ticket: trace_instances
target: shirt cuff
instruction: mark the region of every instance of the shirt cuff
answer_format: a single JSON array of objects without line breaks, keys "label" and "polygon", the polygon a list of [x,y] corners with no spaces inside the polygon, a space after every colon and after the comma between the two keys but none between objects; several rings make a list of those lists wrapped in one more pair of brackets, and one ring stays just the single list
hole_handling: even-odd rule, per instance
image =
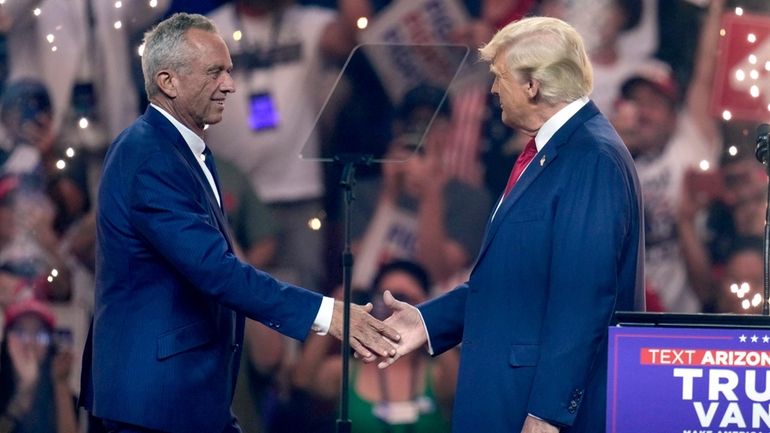
[{"label": "shirt cuff", "polygon": [[415,308],[420,316],[420,320],[424,329],[427,340],[428,352],[431,356],[434,355],[434,350],[433,350],[431,342],[426,323],[419,308],[413,307],[414,308]]},{"label": "shirt cuff", "polygon": [[319,335],[326,335],[328,332],[331,324],[334,304],[334,298],[324,296],[321,304],[312,326],[312,330]]}]

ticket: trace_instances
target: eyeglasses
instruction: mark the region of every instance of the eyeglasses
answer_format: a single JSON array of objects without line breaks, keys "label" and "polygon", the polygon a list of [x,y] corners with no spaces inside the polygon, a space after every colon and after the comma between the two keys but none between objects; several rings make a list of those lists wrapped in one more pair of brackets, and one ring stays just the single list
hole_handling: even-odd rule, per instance
[{"label": "eyeglasses", "polygon": [[9,333],[20,340],[26,344],[34,343],[41,346],[46,346],[50,345],[51,341],[51,334],[47,331],[40,331],[34,332],[26,331],[18,329],[10,329]]}]

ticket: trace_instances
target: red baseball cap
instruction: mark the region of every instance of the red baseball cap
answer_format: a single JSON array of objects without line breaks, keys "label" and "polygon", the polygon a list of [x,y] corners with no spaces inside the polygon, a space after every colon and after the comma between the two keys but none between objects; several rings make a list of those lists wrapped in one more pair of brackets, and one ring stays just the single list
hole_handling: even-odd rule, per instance
[{"label": "red baseball cap", "polygon": [[648,60],[638,67],[632,75],[621,85],[621,93],[624,98],[628,98],[633,88],[640,84],[647,84],[668,99],[674,104],[679,103],[679,89],[671,68],[667,63],[657,60]]},{"label": "red baseball cap", "polygon": [[35,314],[51,329],[55,329],[55,318],[53,313],[49,307],[44,303],[34,298],[29,298],[17,301],[7,306],[5,310],[5,328],[9,327],[20,317],[26,314]]}]

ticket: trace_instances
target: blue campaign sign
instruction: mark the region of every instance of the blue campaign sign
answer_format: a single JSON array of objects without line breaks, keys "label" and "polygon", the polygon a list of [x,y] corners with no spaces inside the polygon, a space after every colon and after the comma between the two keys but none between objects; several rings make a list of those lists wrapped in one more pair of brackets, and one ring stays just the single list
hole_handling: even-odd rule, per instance
[{"label": "blue campaign sign", "polygon": [[770,433],[770,330],[750,329],[611,327],[609,335],[609,353],[607,399],[607,433],[634,433],[645,432],[668,433]]}]

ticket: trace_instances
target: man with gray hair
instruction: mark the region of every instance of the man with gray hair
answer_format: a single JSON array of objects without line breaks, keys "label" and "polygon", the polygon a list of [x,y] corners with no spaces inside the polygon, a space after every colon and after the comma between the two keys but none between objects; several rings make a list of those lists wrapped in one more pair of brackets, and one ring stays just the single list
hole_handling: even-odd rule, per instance
[{"label": "man with gray hair", "polygon": [[[150,108],[112,143],[107,155],[98,199],[96,293],[94,317],[84,356],[81,403],[112,432],[240,432],[230,409],[241,355],[245,315],[295,339],[304,339],[311,330],[342,338],[342,305],[337,301],[277,280],[238,259],[227,230],[213,157],[204,142],[204,126],[221,121],[226,97],[235,90],[231,76],[232,62],[225,43],[210,20],[200,15],[176,14],[146,34],[142,63]],[[366,360],[396,355],[392,342],[399,335],[369,315],[372,305],[351,308],[351,347]]]},{"label": "man with gray hair", "polygon": [[492,92],[500,97],[503,123],[532,138],[515,164],[506,189],[495,206],[478,257],[468,281],[449,292],[416,308],[385,294],[385,302],[394,312],[385,322],[402,334],[397,356],[380,362],[382,368],[425,343],[434,356],[462,343],[461,363],[453,416],[453,433],[468,433],[476,431],[542,433],[561,431],[575,433],[600,433],[605,431],[607,332],[615,311],[643,308],[643,227],[639,185],[631,156],[608,121],[587,97],[592,87],[592,70],[581,39],[573,28],[556,18],[532,17],[506,25],[481,51],[481,58],[491,63],[494,80]]}]

